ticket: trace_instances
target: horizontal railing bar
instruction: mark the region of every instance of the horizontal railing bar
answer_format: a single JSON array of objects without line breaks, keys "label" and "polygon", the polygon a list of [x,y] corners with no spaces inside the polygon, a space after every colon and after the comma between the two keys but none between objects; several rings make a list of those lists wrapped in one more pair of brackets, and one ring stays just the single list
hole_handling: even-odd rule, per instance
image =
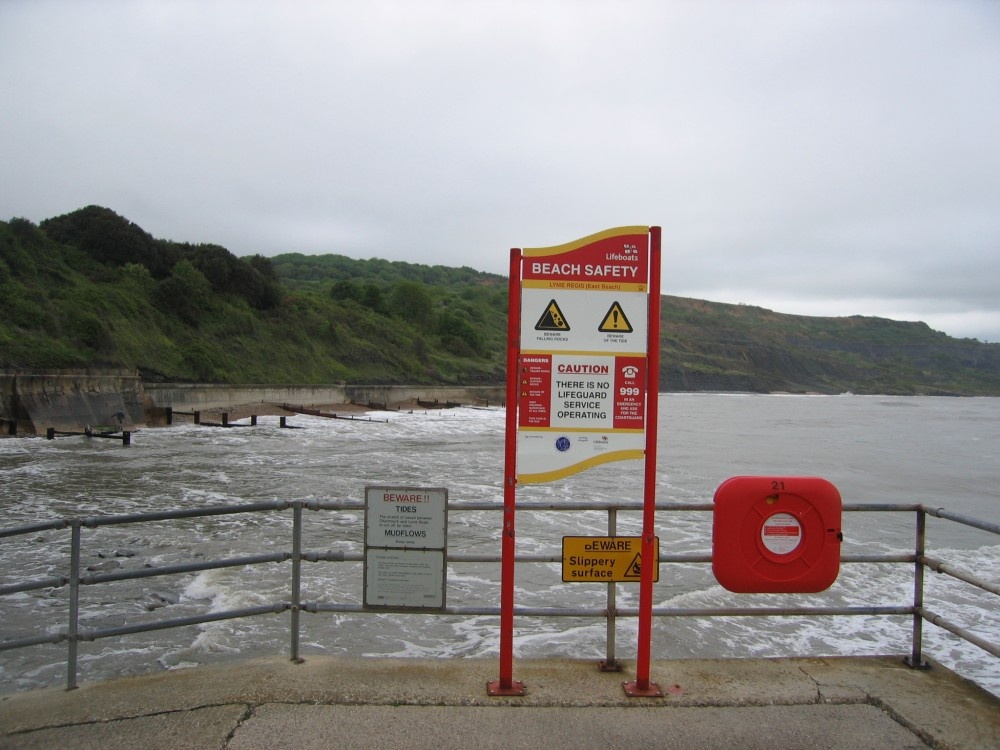
[{"label": "horizontal railing bar", "polygon": [[[640,511],[644,509],[643,501],[527,501],[518,503],[515,509],[529,511],[560,511],[564,510],[581,511],[591,510],[596,511],[618,510],[623,511]],[[711,511],[715,508],[713,503],[692,503],[656,502],[654,506],[656,511],[700,512]]]},{"label": "horizontal railing bar", "polygon": [[921,607],[916,609],[923,619],[946,630],[986,651],[996,657],[1000,657],[1000,646],[993,644],[978,636],[966,629],[954,624],[933,612]]},{"label": "horizontal railing bar", "polygon": [[[642,500],[630,501],[557,501],[523,501],[516,503],[516,510],[531,511],[606,511],[610,510],[633,511],[644,511],[644,504]],[[459,501],[447,503],[449,511],[501,511],[504,507],[502,501]],[[682,503],[664,502],[655,502],[655,510],[660,511],[695,511],[700,512],[714,510],[714,503]]]},{"label": "horizontal railing bar", "polygon": [[[895,555],[843,555],[840,559],[841,563],[855,564],[862,563],[914,563],[917,557],[913,554],[897,554]],[[687,554],[666,555],[661,554],[658,560],[660,565],[669,564],[707,564],[713,562],[713,555],[709,553],[691,553]],[[447,557],[447,562],[462,563],[481,562],[492,563],[501,561],[501,556],[496,554],[470,554],[456,553]],[[522,563],[556,563],[564,561],[561,555],[549,555],[542,553],[534,554],[520,554],[515,556],[515,562]],[[356,559],[360,561],[364,557],[359,554]],[[346,557],[341,559],[349,560],[353,558]]]},{"label": "horizontal railing bar", "polygon": [[271,501],[267,502],[237,505],[209,506],[200,508],[182,509],[166,511],[118,515],[94,516],[83,518],[81,522],[84,527],[93,528],[101,526],[116,525],[150,521],[167,520],[271,511],[278,511],[287,509],[291,504],[287,501]]},{"label": "horizontal railing bar", "polygon": [[[644,501],[595,501],[524,501],[516,503],[516,510],[533,511],[605,511],[609,510],[636,511],[644,510]],[[867,503],[844,503],[841,508],[845,512],[915,512],[921,509],[921,504]],[[705,512],[714,510],[714,503],[707,502],[685,503],[663,501],[654,503],[655,510],[670,512]],[[447,506],[449,511],[502,511],[504,507],[502,501],[450,501]],[[303,507],[310,510],[364,510],[364,502],[357,500],[343,501],[308,501],[303,503]]]},{"label": "horizontal railing bar", "polygon": [[302,610],[313,614],[317,613],[384,614],[388,612],[404,611],[411,614],[424,614],[436,616],[450,615],[461,616],[497,616],[501,613],[499,607],[447,607],[430,610],[385,607],[373,608],[366,607],[360,604],[344,604],[320,602],[305,602],[300,605]]},{"label": "horizontal railing bar", "polygon": [[[363,553],[351,553],[347,552],[325,553],[303,552],[302,559],[311,562],[326,561],[349,562],[361,562],[365,559]],[[455,553],[447,556],[446,561],[450,563],[501,563],[501,555],[493,554]],[[682,555],[660,555],[659,560],[660,564],[689,563],[709,563],[713,560],[711,554],[686,554]],[[563,559],[561,554],[523,553],[515,556],[515,563],[560,563]],[[911,554],[906,560],[896,560],[890,557],[878,558],[872,561],[897,561],[912,562],[914,558]]]},{"label": "horizontal railing bar", "polygon": [[302,602],[300,605],[301,610],[311,613],[329,612],[340,613],[364,613],[373,611],[366,608],[359,604],[332,604],[317,602]]},{"label": "horizontal railing bar", "polygon": [[238,618],[280,613],[290,609],[290,604],[283,602],[270,605],[219,612],[207,615],[178,618],[128,626],[88,631],[80,634],[79,639],[90,641],[98,639],[187,626]]},{"label": "horizontal railing bar", "polygon": [[347,552],[342,550],[336,551],[327,550],[323,552],[305,551],[301,552],[301,559],[310,562],[318,562],[322,561],[333,562],[362,562],[364,558],[363,553],[357,553]]},{"label": "horizontal railing bar", "polygon": [[[288,510],[294,504],[290,501],[277,500],[265,502],[237,505],[227,505],[144,513],[83,517],[80,523],[87,528],[143,522],[270,511]],[[528,511],[605,511],[609,510],[640,511],[644,508],[642,501],[543,502],[529,501],[517,504],[517,509]],[[1000,526],[941,509],[931,509],[915,504],[844,504],[842,508],[844,512],[901,511],[915,511],[923,508],[932,515],[952,520],[984,530],[1000,534]],[[59,519],[52,522],[0,530],[0,538],[48,530],[64,529],[71,524],[71,519]],[[310,510],[364,510],[363,502],[355,500],[339,501],[311,501],[302,503],[303,507]],[[687,503],[659,502],[654,504],[657,511],[680,512],[702,512],[714,510],[714,503]],[[449,503],[448,508],[455,511],[476,510],[501,511],[504,503],[498,501]]]},{"label": "horizontal railing bar", "polygon": [[919,559],[923,564],[935,572],[947,575],[975,586],[987,592],[1000,595],[1000,584],[993,583],[961,570],[934,558],[922,555]]},{"label": "horizontal railing bar", "polygon": [[0,529],[0,538],[4,538],[51,530],[61,530],[69,527],[70,523],[68,519],[57,519],[53,521],[5,529]]},{"label": "horizontal railing bar", "polygon": [[920,507],[924,512],[935,517],[948,520],[995,534],[1000,535],[1000,524],[984,521],[967,515],[949,511],[944,508],[934,508],[924,505]]},{"label": "horizontal railing bar", "polygon": [[[272,554],[221,559],[214,561],[140,569],[113,573],[92,574],[80,577],[81,584],[88,585],[210,570],[249,565],[285,562],[291,558],[291,552],[270,553]],[[951,568],[945,564],[931,558],[924,558],[926,564],[932,569],[965,581],[992,593],[1000,594],[1000,587]],[[0,586],[0,596],[10,594],[66,585],[69,579],[65,577],[53,577],[24,583]],[[846,555],[841,557],[841,562],[849,564],[866,563],[905,563],[917,560],[915,555]],[[329,551],[321,553],[302,552],[302,559],[311,562],[327,561],[340,562],[363,562],[364,554],[338,551]],[[688,554],[684,555],[660,555],[659,564],[707,564],[712,562],[712,554]],[[501,563],[501,555],[454,554],[447,557],[448,563]],[[515,556],[515,563],[560,563],[563,559],[560,555],[524,554]]]},{"label": "horizontal railing bar", "polygon": [[[423,614],[433,616],[500,616],[500,608],[495,606],[485,607],[468,607],[462,606],[423,610],[414,608],[394,607],[368,607],[358,604],[339,604],[316,602],[309,602],[302,605],[303,610],[312,613],[321,613],[383,614],[387,612],[404,611],[411,614]],[[589,617],[602,618],[608,616],[607,608],[570,608],[566,609],[546,608],[514,607],[515,616],[540,617]]]},{"label": "horizontal railing bar", "polygon": [[57,633],[14,640],[4,640],[0,641],[0,651],[8,650],[39,645],[52,644],[58,644],[68,639],[65,633]]},{"label": "horizontal railing bar", "polygon": [[316,511],[321,510],[354,510],[363,511],[365,507],[364,502],[360,500],[348,500],[328,501],[306,501],[301,504],[304,509]]},{"label": "horizontal railing bar", "polygon": [[291,553],[283,552],[269,554],[222,559],[214,561],[159,567],[139,569],[114,573],[103,573],[84,576],[80,577],[80,583],[88,585],[166,575],[201,571],[266,563],[283,562],[291,559]]},{"label": "horizontal railing bar", "polygon": [[[654,617],[757,617],[822,616],[841,615],[847,616],[898,615],[911,615],[915,612],[912,606],[858,606],[854,607],[791,607],[755,608],[747,607],[725,608],[653,608],[652,613]],[[607,617],[609,613],[606,608],[588,608],[514,607],[515,617]],[[302,605],[303,610],[312,613],[326,612],[364,614],[377,614],[395,610],[398,608],[372,608],[357,604],[335,604],[320,602],[307,602]],[[497,616],[501,613],[499,607],[447,607],[443,609],[407,610],[414,613],[434,616],[447,615],[472,616]],[[617,608],[614,613],[616,617],[639,617],[639,608]]]},{"label": "horizontal railing bar", "polygon": [[699,564],[712,562],[712,554],[705,554],[691,553],[693,554],[660,555],[658,560],[660,565],[667,564]]},{"label": "horizontal railing bar", "polygon": [[921,509],[921,504],[904,504],[882,503],[842,503],[842,512],[915,512]]},{"label": "horizontal railing bar", "polygon": [[65,585],[69,579],[65,577],[50,577],[52,578],[41,579],[25,582],[21,584],[15,584],[0,586],[0,596],[10,594],[46,588],[56,588]]},{"label": "horizontal railing bar", "polygon": [[908,554],[879,555],[871,555],[859,554],[841,555],[840,559],[841,563],[855,564],[870,563],[915,563],[918,557],[913,553]]},{"label": "horizontal railing bar", "polygon": [[[757,608],[745,607],[723,608],[653,608],[653,616],[660,617],[768,617],[849,615],[853,616],[872,615],[911,615],[915,612],[913,606],[887,606],[883,607],[867,606],[855,607],[765,607]],[[638,608],[617,609],[616,614],[620,616],[638,616]]]},{"label": "horizontal railing bar", "polygon": [[[497,563],[501,562],[501,556],[497,554],[470,554],[457,553],[447,555],[446,561],[450,563]],[[544,559],[530,560],[533,562],[544,562],[549,561],[549,557],[542,555],[530,555],[529,557],[546,558]],[[515,561],[524,561],[519,558],[515,558]]]}]

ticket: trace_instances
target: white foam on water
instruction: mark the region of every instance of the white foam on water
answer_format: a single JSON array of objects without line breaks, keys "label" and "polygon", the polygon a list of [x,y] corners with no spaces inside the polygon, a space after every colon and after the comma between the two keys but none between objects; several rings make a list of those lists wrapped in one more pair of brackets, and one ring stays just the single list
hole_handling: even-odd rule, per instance
[{"label": "white foam on water", "polygon": [[[138,433],[128,449],[79,441],[0,440],[0,468],[9,471],[5,526],[48,518],[282,500],[362,499],[366,484],[448,487],[451,502],[502,500],[504,411],[461,408],[420,412],[380,412],[370,415],[388,422],[368,424],[295,415],[293,431],[266,424],[255,429],[223,430],[186,424]],[[706,503],[720,480],[735,474],[794,469],[835,479],[847,502],[933,502],[989,519],[998,480],[993,460],[961,464],[995,452],[1000,401],[773,397],[740,394],[662,395],[658,500]],[[910,653],[910,617],[660,618],[653,622],[653,658]],[[302,649],[334,654],[490,656],[498,654],[498,618],[375,614],[302,614]],[[80,645],[84,679],[147,669],[152,661],[170,669],[227,658],[288,651],[288,617],[267,615]],[[130,565],[158,565],[290,549],[290,513],[227,516],[83,531],[86,554],[127,546],[140,554]],[[120,602],[85,607],[86,616],[154,619],[223,611],[289,600],[289,566],[276,563],[121,584]],[[662,565],[653,605],[667,607],[908,605],[912,600],[912,567],[908,565],[845,565],[831,590],[811,597],[731,594],[718,586],[706,564]],[[517,618],[515,628],[516,655],[603,658],[606,628],[603,618]],[[518,487],[518,501],[642,500],[642,461],[604,465],[555,483]],[[604,607],[605,585],[562,583],[560,563],[517,565],[516,606]],[[1000,639],[996,599],[928,571],[926,606],[995,643]],[[517,553],[558,554],[562,535],[606,535],[606,512],[517,513]],[[912,519],[867,513],[845,516],[845,552],[912,553]],[[993,657],[930,624],[924,624],[925,652],[1000,695],[1000,665]],[[45,532],[43,541],[0,546],[5,583],[16,568],[27,578],[63,574],[69,532]],[[303,600],[357,605],[362,598],[361,563],[303,564]],[[308,550],[362,551],[363,512],[304,513],[304,545]],[[19,636],[40,621],[55,632],[65,629],[65,593],[33,593],[0,599],[0,614]],[[497,606],[500,569],[498,563],[449,564],[448,605]],[[450,512],[449,550],[456,553],[500,553],[500,512]],[[705,553],[710,549],[711,513],[658,513],[657,532],[663,553]],[[18,672],[17,689],[64,680],[59,646],[0,653],[0,670]],[[1000,564],[1000,546],[944,533],[945,547],[929,546],[929,553],[996,582]],[[634,656],[637,618],[619,618],[616,629],[619,658]],[[180,594],[180,601],[148,614],[141,605],[157,589]],[[642,527],[639,513],[618,513],[618,535],[639,535]],[[638,584],[618,586],[618,607],[637,607]],[[991,507],[969,498],[993,492]],[[961,440],[972,429],[973,451]],[[878,431],[902,437],[894,444]],[[920,457],[934,452],[933,466]]]}]

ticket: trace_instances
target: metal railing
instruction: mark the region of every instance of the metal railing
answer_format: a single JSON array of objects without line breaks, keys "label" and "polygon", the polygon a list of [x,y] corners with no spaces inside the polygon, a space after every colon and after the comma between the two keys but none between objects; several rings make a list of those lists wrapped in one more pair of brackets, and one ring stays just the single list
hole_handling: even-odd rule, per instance
[{"label": "metal railing", "polygon": [[[386,609],[369,609],[360,604],[301,601],[302,563],[364,561],[361,552],[302,550],[303,511],[364,511],[363,502],[349,500],[324,502],[281,501],[146,513],[65,518],[31,525],[0,530],[0,539],[69,528],[71,539],[67,575],[33,579],[0,586],[0,596],[32,591],[65,589],[68,597],[68,622],[64,631],[20,637],[9,636],[0,641],[0,651],[67,642],[66,688],[77,687],[79,643],[233,619],[290,611],[290,658],[300,662],[300,613],[382,614]],[[265,512],[283,512],[292,511],[291,548],[286,551],[119,571],[81,573],[82,530],[118,525]],[[289,599],[265,605],[103,628],[82,628],[80,622],[80,587],[120,581],[267,563],[291,563]],[[652,616],[663,618],[855,616],[912,616],[912,650],[906,660],[912,667],[923,667],[923,622],[931,623],[1000,658],[1000,646],[924,607],[924,572],[928,569],[1000,597],[1000,586],[926,554],[926,520],[929,515],[1000,536],[1000,525],[924,505],[844,504],[844,513],[888,512],[916,514],[914,554],[843,554],[840,562],[850,564],[883,563],[913,565],[913,595],[911,603],[884,606],[653,608]],[[606,656],[601,668],[621,669],[615,653],[616,618],[639,616],[638,608],[616,606],[617,584],[608,582],[606,607],[594,608],[515,607],[515,617],[590,617],[607,619]],[[570,502],[547,503],[519,502],[517,512],[606,511],[608,536],[617,536],[618,512],[642,512],[642,503]],[[447,606],[419,613],[423,615],[500,616],[499,606]],[[659,565],[712,563],[712,554],[661,554]],[[713,504],[656,503],[657,512],[685,513],[712,512]],[[500,563],[500,554],[448,554],[448,564]],[[498,502],[449,503],[448,512],[504,510]],[[562,554],[517,554],[516,563],[560,563]]]}]

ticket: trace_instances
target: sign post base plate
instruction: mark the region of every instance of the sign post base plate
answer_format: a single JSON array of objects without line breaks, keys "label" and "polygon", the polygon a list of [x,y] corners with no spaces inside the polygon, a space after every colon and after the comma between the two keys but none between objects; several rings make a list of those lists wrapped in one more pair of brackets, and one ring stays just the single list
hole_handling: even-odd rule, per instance
[{"label": "sign post base plate", "polygon": [[665,696],[658,684],[649,681],[645,686],[641,686],[638,681],[622,682],[625,693],[628,697],[661,697]]},{"label": "sign post base plate", "polygon": [[489,696],[521,696],[525,695],[525,686],[522,681],[512,680],[510,686],[504,687],[501,680],[487,682],[487,692]]}]

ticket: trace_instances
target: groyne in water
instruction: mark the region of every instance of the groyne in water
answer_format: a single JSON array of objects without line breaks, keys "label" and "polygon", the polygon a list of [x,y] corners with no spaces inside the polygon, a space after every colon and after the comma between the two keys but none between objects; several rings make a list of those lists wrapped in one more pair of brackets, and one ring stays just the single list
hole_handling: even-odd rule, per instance
[{"label": "groyne in water", "polygon": [[283,384],[275,385],[246,385],[159,383],[146,382],[133,370],[86,370],[30,370],[0,371],[0,432],[6,435],[43,435],[50,429],[71,431],[114,428],[130,430],[165,424],[167,411],[201,411],[256,404],[279,404],[290,403],[308,406],[351,404],[384,408],[398,408],[405,404],[426,403],[475,405],[503,403],[505,386],[466,386],[354,385],[340,384],[318,385]]}]

